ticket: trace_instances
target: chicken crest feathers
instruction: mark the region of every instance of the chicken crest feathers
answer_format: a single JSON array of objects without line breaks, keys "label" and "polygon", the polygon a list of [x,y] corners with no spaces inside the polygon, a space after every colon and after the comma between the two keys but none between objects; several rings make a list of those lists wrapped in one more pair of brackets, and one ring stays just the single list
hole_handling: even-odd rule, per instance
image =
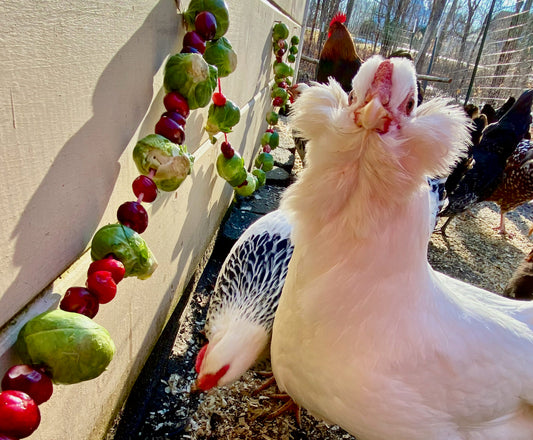
[{"label": "chicken crest feathers", "polygon": [[[467,127],[468,119],[462,109],[456,106],[448,106],[444,100],[430,101],[401,120],[398,126],[383,134],[369,131],[355,123],[354,112],[364,101],[382,57],[373,57],[363,65],[353,81],[352,103],[348,103],[347,97],[337,82],[330,80],[328,85],[316,84],[304,91],[293,107],[291,122],[300,135],[307,140],[306,167],[300,177],[300,183],[289,188],[283,201],[294,222],[297,216],[291,213],[311,209],[307,216],[316,217],[317,223],[310,222],[302,227],[307,230],[320,230],[321,226],[342,211],[346,229],[356,234],[364,234],[365,229],[372,221],[406,199],[422,185],[427,185],[426,175],[438,175],[449,170],[451,166],[464,152],[469,135]],[[389,102],[391,106],[400,106],[408,95],[417,89],[413,63],[405,59],[393,59],[393,89]],[[320,205],[320,212],[315,211]]]}]

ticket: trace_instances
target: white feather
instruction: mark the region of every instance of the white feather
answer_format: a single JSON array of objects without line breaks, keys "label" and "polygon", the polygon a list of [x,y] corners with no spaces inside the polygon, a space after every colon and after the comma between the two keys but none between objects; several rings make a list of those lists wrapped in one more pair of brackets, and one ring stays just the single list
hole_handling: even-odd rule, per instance
[{"label": "white feather", "polygon": [[[273,369],[279,387],[289,393],[293,399],[318,417],[341,426],[361,440],[531,440],[533,436],[533,305],[504,298],[434,272],[426,260],[431,217],[426,176],[444,173],[463,152],[468,138],[467,120],[460,108],[446,105],[442,100],[429,102],[403,118],[384,135],[355,126],[352,112],[362,105],[380,58],[370,60],[368,70],[364,64],[354,80],[354,101],[350,106],[336,83],[314,86],[304,92],[294,106],[293,122],[308,141],[307,167],[282,200],[282,208],[288,212],[293,228],[294,252],[274,323],[271,352]],[[416,86],[412,64],[392,59],[394,66],[392,101],[398,102]]]}]

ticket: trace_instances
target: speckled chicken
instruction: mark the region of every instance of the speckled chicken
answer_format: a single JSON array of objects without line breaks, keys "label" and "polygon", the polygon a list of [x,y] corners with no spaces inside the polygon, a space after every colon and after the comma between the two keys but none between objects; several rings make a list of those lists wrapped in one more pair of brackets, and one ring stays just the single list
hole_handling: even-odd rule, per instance
[{"label": "speckled chicken", "polygon": [[273,326],[271,349],[272,367],[278,386],[314,416],[341,426],[360,440],[531,440],[533,431],[533,304],[511,300],[433,271],[427,259],[430,223],[427,176],[443,175],[463,153],[469,135],[464,110],[438,98],[416,107],[416,78],[413,64],[406,60],[374,57],[364,63],[354,79],[350,100],[336,82],[310,87],[294,105],[293,124],[308,141],[307,164],[296,183],[286,190],[281,204],[293,226],[294,251]]},{"label": "speckled chicken", "polygon": [[519,144],[514,152],[507,161],[503,174],[502,180],[500,184],[492,194],[486,199],[497,203],[500,208],[500,225],[496,229],[504,236],[507,232],[505,226],[505,214],[515,209],[521,205],[533,199],[533,148],[529,139],[524,139]]},{"label": "speckled chicken", "polygon": [[448,203],[445,209],[438,214],[442,217],[449,217],[441,229],[444,235],[446,227],[454,216],[463,212],[478,203],[486,200],[495,190],[501,182],[507,160],[528,131],[531,123],[531,110],[533,98],[533,90],[526,90],[505,114],[496,122],[487,126],[484,131],[479,145],[472,149],[473,165],[458,182],[456,187],[447,192]]},{"label": "speckled chicken", "polygon": [[204,391],[217,386],[229,384],[236,380],[255,363],[268,346],[275,313],[288,268],[293,249],[290,239],[291,227],[287,218],[280,209],[265,215],[250,226],[235,243],[227,256],[219,273],[213,294],[211,298],[206,318],[205,333],[209,342],[201,349],[197,357],[196,368],[198,376],[195,387]]}]

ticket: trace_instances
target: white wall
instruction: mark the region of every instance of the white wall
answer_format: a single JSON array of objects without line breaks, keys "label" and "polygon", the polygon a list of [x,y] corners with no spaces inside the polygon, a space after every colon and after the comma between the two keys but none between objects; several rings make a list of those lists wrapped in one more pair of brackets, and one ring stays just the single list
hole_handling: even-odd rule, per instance
[{"label": "white wall", "polygon": [[[0,327],[0,377],[17,359],[11,348],[20,327],[29,319],[43,311],[56,308],[67,287],[84,284],[90,259],[88,247],[97,228],[116,221],[116,210],[122,202],[134,199],[130,184],[138,174],[130,155],[137,140],[150,132],[164,110],[162,83],[165,60],[180,50],[184,30],[174,0],[125,0],[118,2],[98,0],[42,0],[38,2],[0,1],[3,28],[0,42],[0,173],[3,183],[0,187]],[[187,122],[185,143],[196,158],[193,172],[176,192],[160,194],[154,204],[146,204],[150,221],[144,237],[160,264],[150,280],[125,279],[119,286],[117,298],[102,307],[94,320],[108,329],[118,350],[107,371],[95,380],[68,386],[56,386],[51,400],[41,405],[42,425],[29,439],[101,439],[114,415],[122,403],[232,199],[232,188],[216,175],[215,162],[220,145],[212,146],[203,131],[207,109],[193,110]],[[271,27],[276,19],[286,22],[292,34],[300,34],[306,0],[227,0],[231,22],[227,35],[240,59],[236,72],[221,81],[224,93],[241,107],[241,121],[228,138],[251,164],[266,124],[263,117],[270,108],[269,84],[272,79]],[[182,12],[189,5],[181,1]]]}]

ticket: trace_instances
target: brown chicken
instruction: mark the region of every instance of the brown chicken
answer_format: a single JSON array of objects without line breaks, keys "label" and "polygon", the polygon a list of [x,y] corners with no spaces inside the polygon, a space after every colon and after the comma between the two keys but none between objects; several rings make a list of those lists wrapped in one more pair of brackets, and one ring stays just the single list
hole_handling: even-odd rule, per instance
[{"label": "brown chicken", "polygon": [[525,139],[520,142],[512,155],[508,158],[501,183],[487,200],[496,202],[499,205],[501,218],[499,227],[495,228],[503,235],[507,234],[505,226],[505,214],[513,210],[519,206],[533,199],[533,148],[529,139]]},{"label": "brown chicken", "polygon": [[323,47],[319,57],[319,61],[316,73],[316,81],[322,83],[327,83],[329,77],[332,77],[340,83],[345,92],[349,93],[352,88],[352,79],[358,71],[362,62],[356,52],[355,46],[351,35],[343,23],[347,20],[344,13],[337,13],[330,22],[328,33],[328,38]]}]

